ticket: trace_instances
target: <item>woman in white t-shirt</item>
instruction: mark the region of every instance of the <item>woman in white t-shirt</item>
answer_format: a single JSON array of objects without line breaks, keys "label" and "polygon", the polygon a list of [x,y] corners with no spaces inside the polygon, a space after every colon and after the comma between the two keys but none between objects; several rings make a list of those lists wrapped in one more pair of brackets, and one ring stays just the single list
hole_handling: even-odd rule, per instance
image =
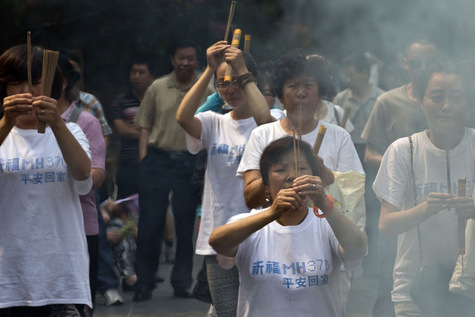
[{"label": "woman in white t-shirt", "polygon": [[[273,120],[266,102],[254,81],[257,74],[255,62],[250,55],[244,54],[237,48],[232,47],[225,41],[220,41],[208,48],[207,53],[208,66],[196,84],[192,87],[183,100],[177,112],[177,120],[186,132],[186,139],[188,150],[195,155],[201,150],[207,149],[207,162],[203,197],[201,221],[196,248],[196,254],[205,255],[208,276],[208,280],[215,308],[219,316],[235,316],[239,278],[236,270],[222,270],[217,263],[215,253],[208,243],[209,236],[214,228],[227,222],[230,217],[247,209],[243,195],[243,181],[234,176],[252,130],[259,125]],[[218,92],[224,102],[233,109],[224,115],[209,111],[194,115],[213,75],[216,75]],[[225,76],[227,65],[232,65],[231,81],[225,81]]]},{"label": "woman in white t-shirt", "polygon": [[[466,218],[475,219],[475,209],[472,197],[475,178],[475,129],[465,128],[466,104],[466,91],[462,77],[452,69],[442,67],[430,75],[421,89],[421,107],[429,125],[429,129],[398,140],[391,144],[385,153],[373,187],[376,194],[381,201],[380,232],[383,237],[398,236],[398,250],[393,272],[394,282],[392,293],[396,316],[464,316],[460,313],[443,311],[449,307],[440,307],[436,301],[430,306],[436,309],[433,313],[422,312],[420,307],[413,301],[411,288],[421,265],[440,265],[446,269],[448,274],[452,272],[458,256],[457,235],[457,215]],[[458,178],[467,178],[466,197],[457,197],[457,182]],[[419,291],[419,295],[423,294],[432,290]],[[448,290],[448,279],[445,288]],[[432,300],[442,302],[433,297]],[[468,316],[474,316],[472,311]]]},{"label": "woman in white t-shirt", "polygon": [[[63,82],[59,68],[56,69],[51,98],[43,95],[41,81],[43,50],[36,47],[32,48],[32,89],[28,92],[27,73],[27,45],[21,45],[10,48],[0,56],[0,98],[4,114],[0,121],[0,227],[0,316],[80,316],[76,305],[92,306],[88,274],[88,254],[81,207],[79,197],[89,192],[92,186],[90,152],[86,136],[76,123],[65,124],[58,110],[56,99],[60,96]],[[47,125],[44,133],[38,133],[38,119]]]},{"label": "woman in white t-shirt", "polygon": [[276,140],[269,144],[263,152],[259,163],[267,199],[273,204],[265,210],[254,210],[249,214],[241,214],[232,218],[229,223],[214,230],[210,238],[210,244],[218,253],[220,264],[224,267],[234,264],[238,267],[241,280],[240,286],[237,316],[342,316],[340,283],[339,276],[342,262],[349,267],[354,266],[365,253],[367,246],[366,237],[354,223],[333,205],[333,197],[325,194],[322,181],[317,175],[318,169],[316,159],[307,143],[288,136]]}]

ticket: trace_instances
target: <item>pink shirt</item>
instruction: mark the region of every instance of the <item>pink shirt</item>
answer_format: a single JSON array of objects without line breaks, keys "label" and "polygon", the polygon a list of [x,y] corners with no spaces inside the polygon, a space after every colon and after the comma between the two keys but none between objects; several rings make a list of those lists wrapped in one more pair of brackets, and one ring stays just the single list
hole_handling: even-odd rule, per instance
[{"label": "pink shirt", "polygon": [[[82,110],[76,122],[81,127],[89,142],[91,153],[91,167],[105,170],[106,145],[103,137],[102,130],[99,120],[89,113]],[[96,235],[99,233],[98,226],[98,218],[94,194],[94,190],[91,190],[87,195],[80,196],[80,200],[83,213],[85,231],[86,235]],[[70,117],[76,105],[73,103],[62,115],[62,117],[65,122],[69,122]]]}]

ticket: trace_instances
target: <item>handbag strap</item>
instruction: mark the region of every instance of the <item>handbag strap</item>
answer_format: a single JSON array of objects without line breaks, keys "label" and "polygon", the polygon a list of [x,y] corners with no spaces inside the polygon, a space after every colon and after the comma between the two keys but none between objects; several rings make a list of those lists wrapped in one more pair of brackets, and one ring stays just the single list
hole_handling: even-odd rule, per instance
[{"label": "handbag strap", "polygon": [[[417,190],[415,181],[414,164],[414,148],[413,143],[412,136],[408,136],[410,149],[411,172],[412,184],[412,191],[414,203],[414,207],[417,206]],[[422,268],[423,262],[422,243],[420,227],[418,223],[417,227],[417,231],[419,250],[419,257],[420,265]]]},{"label": "handbag strap", "polygon": [[75,106],[74,109],[71,114],[70,119],[69,117],[69,122],[71,122],[76,123],[78,118],[81,113],[82,110],[79,107]]}]

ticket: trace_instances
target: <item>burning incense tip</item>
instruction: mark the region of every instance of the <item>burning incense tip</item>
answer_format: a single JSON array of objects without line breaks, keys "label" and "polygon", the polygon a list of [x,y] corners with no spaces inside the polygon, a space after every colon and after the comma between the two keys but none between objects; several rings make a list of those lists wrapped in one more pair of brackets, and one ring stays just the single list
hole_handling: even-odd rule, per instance
[{"label": "burning incense tip", "polygon": [[244,52],[249,53],[250,53],[251,37],[250,33],[245,35],[244,48]]}]

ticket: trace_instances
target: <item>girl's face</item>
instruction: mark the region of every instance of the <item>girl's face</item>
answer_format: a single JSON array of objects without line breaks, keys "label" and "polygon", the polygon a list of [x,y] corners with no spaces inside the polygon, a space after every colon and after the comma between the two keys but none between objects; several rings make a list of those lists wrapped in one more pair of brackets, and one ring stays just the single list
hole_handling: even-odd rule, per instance
[{"label": "girl's face", "polygon": [[270,166],[268,173],[268,181],[267,188],[273,200],[276,197],[278,192],[282,189],[291,188],[296,177],[303,175],[312,175],[312,171],[311,167],[303,153],[300,154],[300,161],[298,175],[296,174],[294,152],[290,151],[282,157],[279,162]]},{"label": "girl's face", "polygon": [[218,68],[216,72],[217,79],[218,85],[218,92],[221,97],[225,103],[234,108],[244,105],[246,103],[246,99],[244,91],[240,88],[238,86],[233,76],[231,83],[224,83],[224,79],[226,71],[226,63],[222,63]]},{"label": "girl's face", "polygon": [[462,80],[457,74],[437,73],[433,73],[430,78],[427,87],[423,100],[422,108],[430,127],[447,128],[447,129],[458,128],[464,125],[465,121],[465,111],[466,99]]},{"label": "girl's face", "polygon": [[[7,96],[9,96],[17,94],[27,93],[28,91],[28,82],[26,81],[14,81],[12,82],[8,82],[6,86],[6,90]],[[32,92],[31,92],[33,96],[40,96],[41,94],[41,83],[40,81],[36,83],[33,83],[32,88]]]}]

